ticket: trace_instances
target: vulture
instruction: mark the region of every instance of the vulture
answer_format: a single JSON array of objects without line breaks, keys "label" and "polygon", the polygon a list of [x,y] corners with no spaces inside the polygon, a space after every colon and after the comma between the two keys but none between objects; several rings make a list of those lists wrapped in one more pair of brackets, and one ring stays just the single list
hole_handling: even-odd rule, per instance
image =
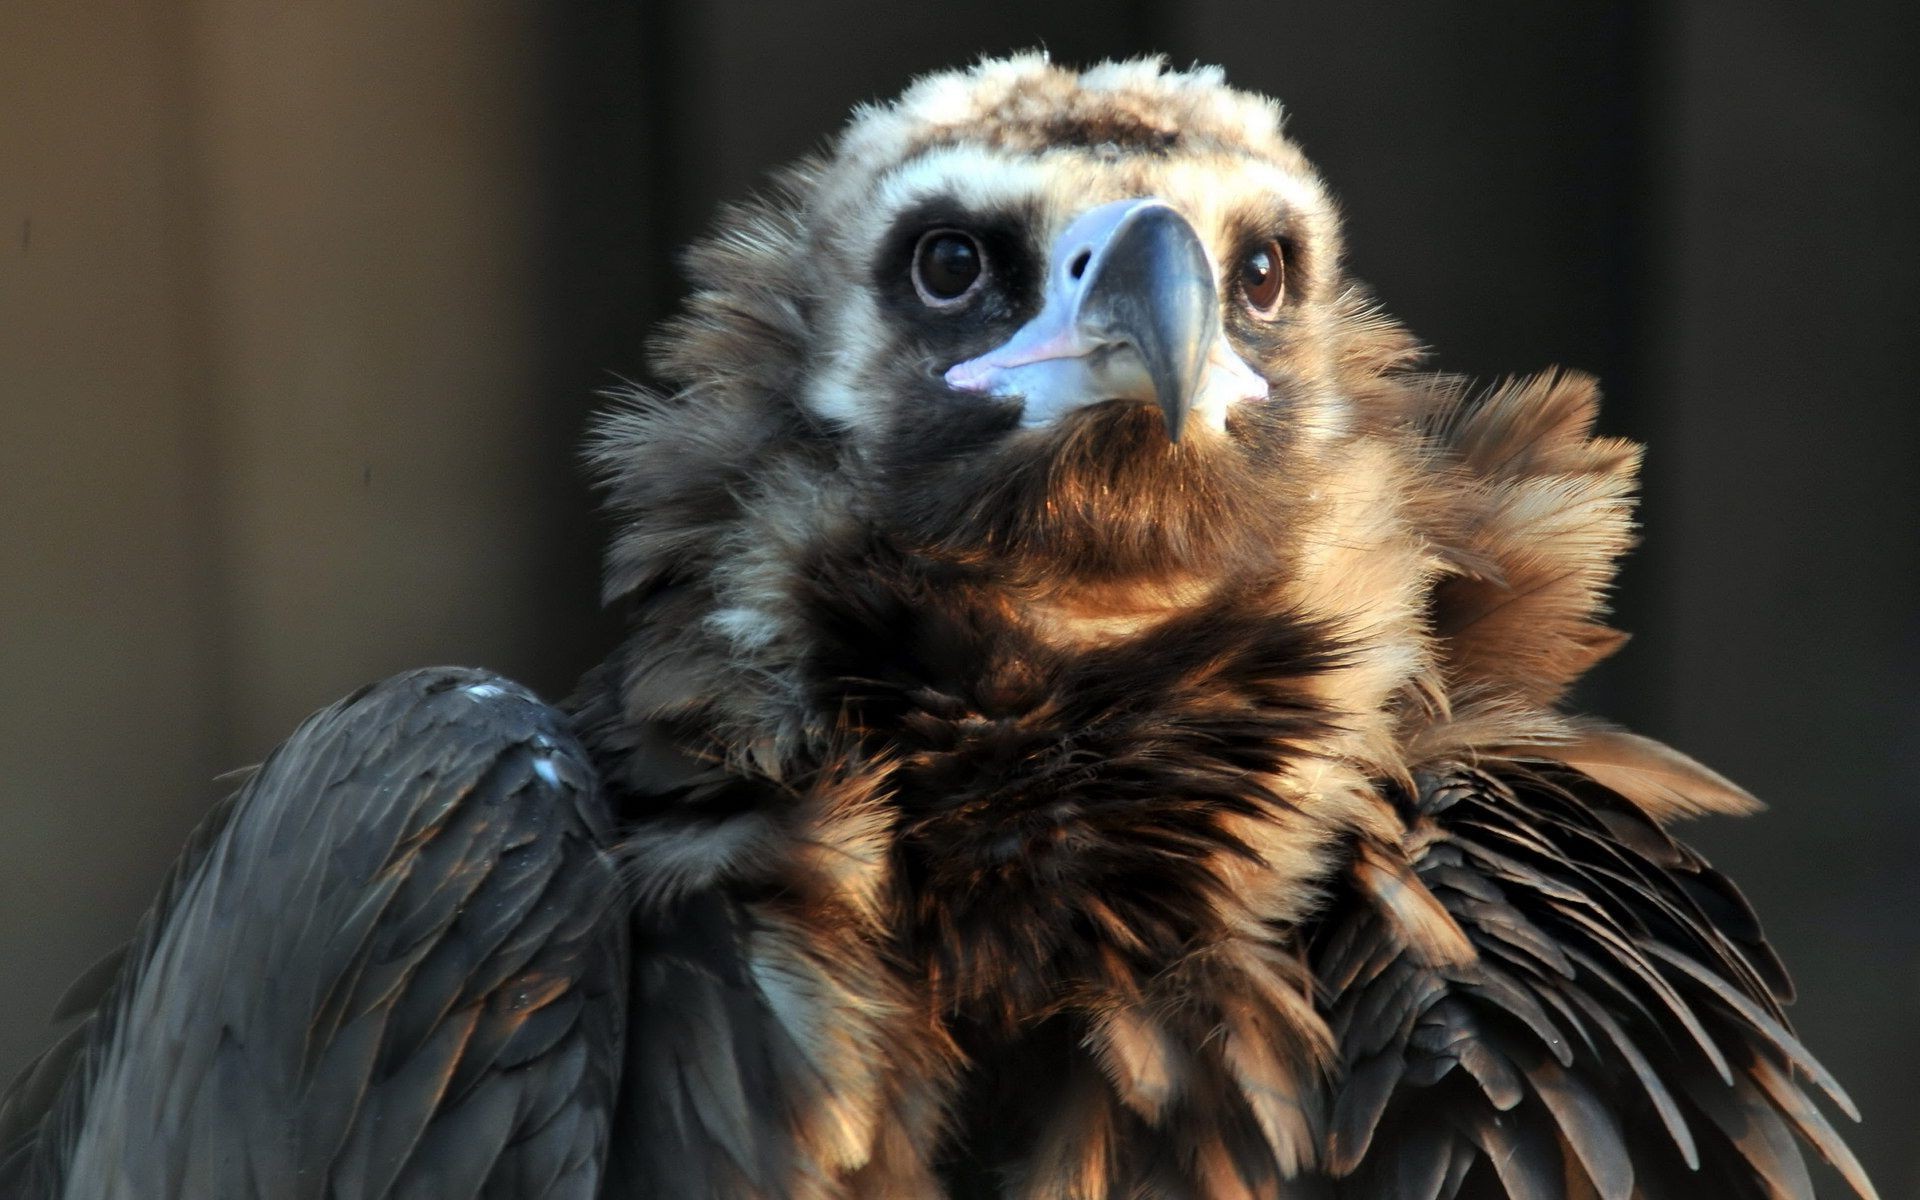
[{"label": "vulture", "polygon": [[1482,388],[1423,367],[1419,345],[1345,272],[1336,206],[1267,99],[1150,58],[1073,71],[1028,54],[922,78],[894,102],[861,107],[826,150],[787,169],[689,253],[690,299],[653,343],[657,387],[619,394],[588,449],[613,514],[604,595],[625,614],[625,640],[559,704],[479,669],[420,669],[371,685],[312,716],[204,820],[126,949],[87,974],[61,1004],[72,1030],[14,1083],[0,1111],[0,1191],[22,1197],[595,1197],[679,1200],[1784,1199],[1812,1195],[1808,1148],[1868,1199],[1875,1191],[1821,1106],[1858,1114],[1783,1017],[1792,986],[1740,892],[1670,831],[1681,819],[1755,809],[1748,793],[1678,751],[1566,708],[1568,687],[1624,640],[1602,621],[1616,560],[1632,542],[1637,446],[1596,434],[1594,381],[1559,371]]}]

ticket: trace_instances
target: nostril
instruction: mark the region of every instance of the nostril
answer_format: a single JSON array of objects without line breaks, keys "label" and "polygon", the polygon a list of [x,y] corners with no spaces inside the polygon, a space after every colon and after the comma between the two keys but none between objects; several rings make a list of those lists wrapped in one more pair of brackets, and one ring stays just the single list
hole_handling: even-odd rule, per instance
[{"label": "nostril", "polygon": [[1077,280],[1082,277],[1090,261],[1091,255],[1091,249],[1084,249],[1071,260],[1069,267],[1070,278]]}]

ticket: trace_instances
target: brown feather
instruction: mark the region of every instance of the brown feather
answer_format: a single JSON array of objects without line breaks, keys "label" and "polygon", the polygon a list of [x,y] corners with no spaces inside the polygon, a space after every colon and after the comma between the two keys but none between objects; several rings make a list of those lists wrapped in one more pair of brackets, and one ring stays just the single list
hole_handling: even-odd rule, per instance
[{"label": "brown feather", "polygon": [[1359,844],[1352,866],[1353,882],[1387,918],[1404,948],[1424,967],[1460,966],[1475,960],[1477,953],[1465,934],[1406,863],[1383,848],[1364,841]]},{"label": "brown feather", "polygon": [[1592,722],[1577,725],[1572,740],[1541,748],[1540,752],[1578,771],[1634,803],[1649,816],[1662,823],[1715,813],[1742,817],[1762,810],[1764,805],[1739,786],[1695,760],[1651,738]]}]

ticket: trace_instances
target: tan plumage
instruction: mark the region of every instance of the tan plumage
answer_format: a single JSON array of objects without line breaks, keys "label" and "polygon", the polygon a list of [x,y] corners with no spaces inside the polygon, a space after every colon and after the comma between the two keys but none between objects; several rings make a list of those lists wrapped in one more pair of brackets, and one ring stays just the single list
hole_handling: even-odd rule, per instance
[{"label": "tan plumage", "polygon": [[[661,391],[625,394],[592,447],[617,520],[606,589],[631,633],[559,717],[503,684],[456,672],[406,675],[328,710],[294,737],[195,846],[128,961],[97,980],[97,1016],[0,1107],[0,1181],[59,1195],[87,1146],[160,1145],[123,1162],[149,1195],[240,1194],[268,1177],[330,1196],[455,1193],[692,1197],[1277,1200],[1281,1197],[1770,1197],[1811,1195],[1796,1137],[1874,1193],[1804,1086],[1850,1105],[1782,1022],[1790,985],[1739,893],[1664,828],[1677,818],[1754,809],[1746,792],[1674,750],[1560,708],[1569,686],[1623,640],[1601,618],[1616,559],[1631,545],[1636,446],[1594,436],[1594,383],[1556,372],[1483,389],[1420,369],[1418,348],[1343,271],[1337,212],[1269,101],[1149,60],[1071,72],[1029,55],[924,79],[893,104],[863,108],[826,154],[791,168],[690,253],[693,297],[656,340]],[[351,946],[316,931],[308,913],[218,886],[286,877],[371,924]],[[229,982],[269,963],[291,972],[293,1000],[268,1009]],[[278,832],[319,812],[352,827],[297,853]],[[200,956],[156,950],[220,922],[244,933]],[[125,1015],[132,995],[165,1016],[158,1041]],[[127,1116],[190,1102],[187,1130]],[[222,1115],[245,1111],[257,1135],[218,1137]],[[366,960],[372,944],[403,948],[400,968]],[[177,1045],[240,1029],[200,1058]]]}]

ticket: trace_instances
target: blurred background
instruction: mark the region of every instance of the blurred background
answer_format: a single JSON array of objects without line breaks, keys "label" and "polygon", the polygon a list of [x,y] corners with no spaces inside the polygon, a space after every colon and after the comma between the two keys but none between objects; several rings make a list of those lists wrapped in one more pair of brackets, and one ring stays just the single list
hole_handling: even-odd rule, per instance
[{"label": "blurred background", "polygon": [[1691,839],[1746,887],[1803,987],[1796,1022],[1867,1112],[1854,1141],[1889,1198],[1920,1192],[1920,404],[1916,395],[1916,42],[1906,4],[1709,0],[1619,4],[1283,3],[1272,0],[979,0],[893,4],[767,0],[433,0],[8,0],[0,6],[0,973],[0,1073],[46,1041],[45,1015],[65,983],[127,933],[222,771],[256,760],[308,712],[373,677],[432,662],[482,663],[558,697],[615,636],[594,598],[602,525],[575,454],[598,387],[643,373],[643,334],[680,295],[674,251],[773,165],[813,148],[855,101],[894,94],[916,73],[1038,43],[1069,62],[1148,51],[1224,64],[1237,84],[1275,94],[1345,205],[1355,269],[1450,367],[1492,377],[1560,362],[1604,377],[1608,429],[1649,443],[1644,545],[1625,572],[1617,607],[1636,639],[1587,689],[1586,705],[1696,753],[1773,804],[1761,819],[1694,826]]}]

